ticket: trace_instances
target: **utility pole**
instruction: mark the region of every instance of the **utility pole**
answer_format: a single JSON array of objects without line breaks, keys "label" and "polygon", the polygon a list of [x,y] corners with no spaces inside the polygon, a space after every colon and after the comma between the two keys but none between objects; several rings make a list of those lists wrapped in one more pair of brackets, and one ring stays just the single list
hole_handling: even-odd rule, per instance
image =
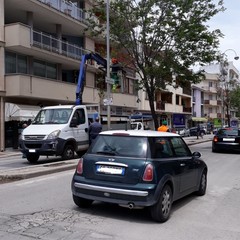
[{"label": "utility pole", "polygon": [[111,111],[110,100],[111,88],[111,84],[109,83],[110,75],[110,37],[109,18],[109,0],[107,0],[106,4],[106,8],[107,24],[106,32],[107,32],[106,38],[107,44],[106,42],[107,48],[107,102],[108,100],[107,107],[107,129],[110,130],[111,128]]}]

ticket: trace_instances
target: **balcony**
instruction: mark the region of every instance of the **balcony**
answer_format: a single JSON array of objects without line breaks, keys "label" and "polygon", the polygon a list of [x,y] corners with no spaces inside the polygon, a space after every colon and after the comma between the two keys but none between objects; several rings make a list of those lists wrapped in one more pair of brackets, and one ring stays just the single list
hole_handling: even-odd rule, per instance
[{"label": "balcony", "polygon": [[183,107],[183,112],[191,113],[192,112],[192,108],[190,107]]},{"label": "balcony", "polygon": [[[210,118],[214,119],[214,118],[218,118],[219,116],[218,116],[218,113],[209,113],[209,116]],[[221,115],[221,114],[220,114]],[[220,116],[221,117],[221,116]]]},{"label": "balcony", "polygon": [[[49,79],[28,75],[15,74],[13,75],[6,75],[6,97],[11,100],[14,99],[19,99],[23,98],[28,99],[29,103],[34,104],[43,101],[49,101],[55,104],[74,104],[75,100],[76,85],[56,80]],[[113,93],[114,104],[123,107],[137,108],[136,96],[128,94],[121,94]],[[88,103],[99,104],[99,91],[95,88],[85,86],[83,96],[83,103]]]},{"label": "balcony", "polygon": [[[87,50],[76,45],[58,39],[50,35],[38,31],[32,30],[29,26],[19,23],[14,24],[10,24],[5,26],[6,49],[14,51],[22,54],[29,55],[33,56],[37,58],[48,59],[49,61],[56,62],[63,64],[67,68],[71,69],[79,67],[79,61],[82,55],[87,53]],[[68,59],[67,61],[66,56]]]},{"label": "balcony", "polygon": [[78,60],[80,60],[82,55],[86,54],[87,52],[88,51],[76,45],[58,39],[53,37],[52,35],[44,34],[44,33],[33,30],[32,33],[32,40],[33,38],[32,44],[35,48],[36,47],[52,52],[57,53],[64,56]]},{"label": "balcony", "polygon": [[74,3],[70,1],[54,0],[37,0],[40,2],[45,4],[45,5],[55,9],[81,22],[83,22],[87,23],[87,21],[86,20],[90,18],[89,14],[83,11],[85,10],[82,9],[77,7]]},{"label": "balcony", "polygon": [[217,100],[204,100],[204,104],[206,105],[217,106]]},{"label": "balcony", "polygon": [[165,111],[165,103],[160,101],[159,101],[157,102],[156,103],[156,110],[161,110]]}]

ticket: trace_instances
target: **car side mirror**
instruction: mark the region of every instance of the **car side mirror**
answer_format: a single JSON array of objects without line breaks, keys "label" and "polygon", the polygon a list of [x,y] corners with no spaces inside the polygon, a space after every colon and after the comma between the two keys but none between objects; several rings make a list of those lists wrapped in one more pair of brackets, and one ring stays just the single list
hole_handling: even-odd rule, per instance
[{"label": "car side mirror", "polygon": [[192,156],[195,158],[200,158],[202,156],[200,152],[194,152],[193,154],[192,152]]}]

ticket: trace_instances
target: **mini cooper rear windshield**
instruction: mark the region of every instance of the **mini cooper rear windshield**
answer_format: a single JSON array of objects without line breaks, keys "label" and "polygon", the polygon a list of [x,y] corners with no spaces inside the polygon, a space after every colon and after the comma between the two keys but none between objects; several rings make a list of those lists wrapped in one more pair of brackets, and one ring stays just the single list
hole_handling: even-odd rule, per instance
[{"label": "mini cooper rear windshield", "polygon": [[117,156],[121,156],[138,157],[145,158],[147,153],[147,149],[148,143],[147,138],[143,137],[122,136],[106,135],[99,135],[95,142],[89,150],[88,152],[91,153],[96,154],[100,154]]}]

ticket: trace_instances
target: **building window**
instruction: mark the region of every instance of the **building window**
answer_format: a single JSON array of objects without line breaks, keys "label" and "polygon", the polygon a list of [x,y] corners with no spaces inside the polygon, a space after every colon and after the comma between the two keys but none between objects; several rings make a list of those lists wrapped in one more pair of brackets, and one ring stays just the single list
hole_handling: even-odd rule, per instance
[{"label": "building window", "polygon": [[17,58],[17,69],[18,73],[22,73],[26,74],[28,73],[27,62],[27,56],[18,55]]},{"label": "building window", "polygon": [[179,95],[176,95],[176,105],[179,105],[180,98]]},{"label": "building window", "polygon": [[46,77],[49,78],[53,79],[57,79],[57,68],[55,64],[47,63],[46,66]]},{"label": "building window", "polygon": [[8,73],[16,73],[17,71],[17,60],[16,55],[17,54],[13,53],[6,52],[5,61],[5,72]]},{"label": "building window", "polygon": [[9,73],[22,73],[26,74],[28,73],[27,62],[27,56],[22,55],[18,55],[15,53],[10,52],[6,52],[5,55],[5,70],[6,74]]},{"label": "building window", "polygon": [[38,60],[34,60],[33,67],[34,71],[34,75],[37,76],[42,77],[46,77],[46,66],[45,62]]},{"label": "building window", "polygon": [[37,76],[47,78],[53,79],[57,79],[57,68],[56,64],[47,63],[43,61],[35,59],[33,65],[34,75]]},{"label": "building window", "polygon": [[132,79],[130,79],[129,82],[129,92],[130,94],[134,94],[134,84]]}]

